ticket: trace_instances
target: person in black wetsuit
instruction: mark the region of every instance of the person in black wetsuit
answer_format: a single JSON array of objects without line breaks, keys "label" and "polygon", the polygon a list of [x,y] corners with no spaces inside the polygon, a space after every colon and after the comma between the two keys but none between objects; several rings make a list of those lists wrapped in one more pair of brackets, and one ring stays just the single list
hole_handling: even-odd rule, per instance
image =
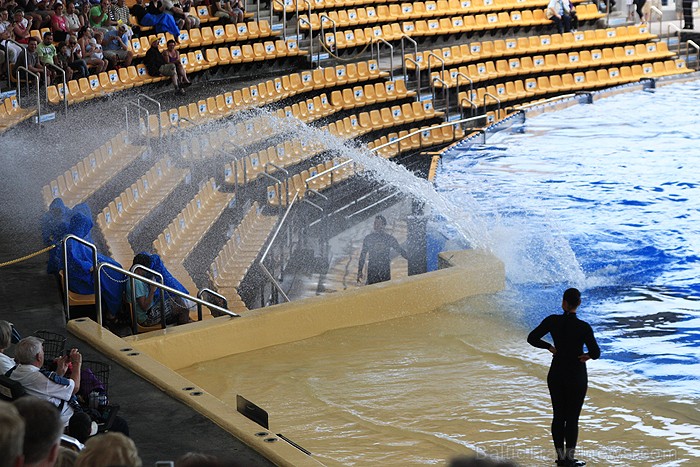
[{"label": "person in black wetsuit", "polygon": [[[547,316],[527,337],[528,343],[535,347],[549,350],[553,355],[547,381],[553,407],[552,436],[557,455],[557,466],[580,466],[586,463],[573,458],[578,436],[578,421],[587,390],[587,376],[586,361],[599,358],[600,350],[590,325],[576,316],[577,309],[581,302],[579,289],[571,288],[564,292],[562,304],[563,314]],[[541,339],[549,333],[554,341],[553,345]],[[585,343],[587,353],[582,352]]]},{"label": "person in black wetsuit", "polygon": [[357,279],[359,283],[363,277],[363,271],[366,257],[369,255],[367,270],[367,285],[390,280],[391,276],[390,264],[391,260],[390,252],[392,248],[397,251],[405,258],[407,258],[407,253],[393,236],[383,231],[388,221],[382,215],[375,216],[374,227],[374,231],[365,237],[359,260]]}]

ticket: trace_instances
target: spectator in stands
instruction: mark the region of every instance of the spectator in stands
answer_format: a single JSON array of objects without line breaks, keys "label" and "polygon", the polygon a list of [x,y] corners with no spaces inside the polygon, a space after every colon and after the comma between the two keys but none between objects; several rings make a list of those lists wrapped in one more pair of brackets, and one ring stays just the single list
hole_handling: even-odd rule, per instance
[{"label": "spectator in stands", "polygon": [[[694,29],[693,17],[694,13],[693,2],[692,0],[682,0],[683,17],[684,19],[684,24],[683,29],[687,29],[692,30]],[[677,2],[681,1],[681,0],[676,0]]]},{"label": "spectator in stands", "polygon": [[175,41],[171,39],[166,44],[166,50],[162,53],[167,63],[175,65],[181,86],[188,87],[191,83],[182,64],[180,57],[179,51],[175,47]]},{"label": "spectator in stands", "polygon": [[[28,394],[50,402],[59,409],[62,426],[67,426],[70,419],[74,412],[75,400],[74,395],[79,391],[81,374],[82,356],[77,349],[71,349],[68,355],[61,356],[56,361],[57,368],[55,372],[50,372],[42,369],[44,362],[43,340],[33,336],[22,338],[15,348],[15,359],[18,364],[9,374],[10,378],[21,383]],[[72,367],[69,378],[64,377],[69,367],[69,362]]]},{"label": "spectator in stands", "polygon": [[[170,77],[176,92],[183,94],[185,93],[184,89],[180,86],[180,80],[179,71],[177,68],[177,64],[168,62],[164,54],[159,49],[159,40],[154,38],[149,49],[144,58],[144,63],[150,76],[165,76]],[[178,63],[182,69],[182,64],[178,62]]]},{"label": "spectator in stands", "polygon": [[90,18],[90,10],[93,5],[88,1],[84,1],[78,8],[78,14],[81,21],[82,27],[90,26],[89,16]]},{"label": "spectator in stands", "polygon": [[194,18],[186,13],[178,0],[163,0],[163,4],[166,14],[173,16],[177,25],[181,30],[184,29],[189,30],[195,24]]},{"label": "spectator in stands", "polygon": [[22,467],[24,463],[23,448],[25,428],[25,423],[23,419],[19,414],[15,406],[4,401],[0,401],[0,426],[3,428],[0,431],[0,453],[3,453],[0,457],[0,467]]},{"label": "spectator in stands", "polygon": [[16,42],[23,44],[28,44],[30,36],[30,31],[34,22],[32,16],[26,17],[23,11],[18,9],[14,11],[12,29],[13,34]]},{"label": "spectator in stands", "polygon": [[570,32],[571,30],[570,4],[568,0],[550,0],[546,12],[547,18],[554,22],[559,33]]},{"label": "spectator in stands", "polygon": [[201,23],[200,19],[195,15],[190,14],[191,9],[193,5],[192,0],[180,0],[179,3],[181,8],[187,17],[190,24],[190,28],[199,28]]},{"label": "spectator in stands", "polygon": [[0,319],[0,374],[4,374],[16,365],[15,360],[5,354],[5,350],[11,346],[12,328],[10,323]]},{"label": "spectator in stands", "polygon": [[16,62],[17,58],[22,51],[21,47],[9,41],[8,39],[13,39],[12,25],[9,20],[9,11],[5,8],[0,8],[0,45],[5,49],[7,58],[13,66]]},{"label": "spectator in stands", "polygon": [[40,64],[44,65],[44,70],[48,78],[49,84],[53,82],[56,73],[55,70],[49,67],[45,67],[46,64],[55,65],[54,60],[57,52],[56,48],[53,44],[53,36],[51,32],[46,32],[43,37],[43,41],[37,45],[37,52]]},{"label": "spectator in stands", "polygon": [[84,25],[83,19],[79,14],[75,7],[75,3],[69,1],[66,5],[66,10],[65,15],[67,27],[70,34],[77,34]]},{"label": "spectator in stands", "polygon": [[116,21],[111,20],[109,14],[111,5],[110,0],[101,0],[100,5],[97,5],[91,8],[89,14],[89,22],[91,27],[101,29],[105,31],[116,26]]},{"label": "spectator in stands", "polygon": [[569,0],[570,20],[571,31],[577,32],[576,31],[578,30],[579,26],[579,21],[576,10],[575,6],[571,0]]},{"label": "spectator in stands", "polygon": [[36,5],[36,9],[34,13],[39,15],[41,19],[41,22],[34,21],[35,29],[40,29],[46,27],[50,27],[51,15],[52,17],[53,13],[50,6],[51,0],[34,0]]},{"label": "spectator in stands", "polygon": [[212,2],[213,14],[215,17],[223,19],[225,22],[237,24],[239,22],[244,21],[243,3],[239,0],[215,0]]},{"label": "spectator in stands", "polygon": [[113,68],[118,65],[122,65],[126,67],[130,66],[133,58],[133,53],[128,46],[129,41],[128,37],[127,24],[120,24],[116,30],[111,30],[106,33],[103,40],[104,57],[110,62],[110,66]]},{"label": "spectator in stands", "polygon": [[407,258],[407,253],[399,244],[396,238],[384,231],[387,223],[385,216],[377,215],[374,221],[374,231],[365,237],[360,255],[358,268],[357,281],[360,282],[363,277],[363,271],[366,257],[369,255],[367,270],[367,277],[366,281],[367,285],[390,280],[391,278],[391,267],[390,269],[391,258],[390,253],[392,248],[400,253],[405,258]]},{"label": "spectator in stands", "polygon": [[[27,48],[21,52],[15,65],[16,67],[21,66],[25,66],[25,59],[26,61],[27,69],[31,72],[39,75],[42,80],[44,68],[39,61],[37,50],[38,39],[34,37],[30,37],[27,43]],[[30,76],[28,78],[25,73],[21,71],[20,79],[32,82],[34,78]]]},{"label": "spectator in stands", "polygon": [[54,64],[63,70],[65,74],[66,81],[73,79],[73,70],[70,65],[72,61],[72,55],[67,43],[65,42],[60,42],[57,47],[57,53],[54,59]]},{"label": "spectator in stands", "polygon": [[57,42],[61,42],[65,41],[70,31],[68,25],[66,16],[64,14],[64,8],[62,3],[58,2],[54,6],[54,11],[51,17],[51,30],[53,34],[54,38]]},{"label": "spectator in stands", "polygon": [[142,467],[142,463],[133,440],[120,433],[109,432],[104,434],[92,437],[85,442],[85,447],[78,456],[74,467],[109,467],[113,466],[128,467]]},{"label": "spectator in stands", "polygon": [[104,57],[101,44],[93,34],[93,30],[86,26],[78,36],[78,45],[80,46],[83,59],[85,60],[89,67],[94,67],[96,74],[104,71],[107,69],[109,62]]},{"label": "spectator in stands", "polygon": [[17,9],[24,12],[24,16],[32,19],[32,25],[29,29],[35,29],[39,30],[42,26],[43,17],[37,12],[38,6],[38,2],[35,0],[17,0]]},{"label": "spectator in stands", "polygon": [[116,20],[118,25],[120,24],[124,24],[131,28],[133,26],[130,22],[130,16],[129,8],[125,4],[125,0],[117,0],[116,4],[111,4],[111,16]]},{"label": "spectator in stands", "polygon": [[136,4],[131,9],[132,14],[136,17],[140,25],[145,26],[154,26],[156,33],[161,33],[170,32],[177,42],[179,40],[180,31],[173,17],[164,13],[164,7],[161,1],[157,0],[152,0],[147,7],[143,7],[143,0],[136,0]]},{"label": "spectator in stands", "polygon": [[25,431],[23,445],[23,450],[25,466],[50,467],[54,465],[59,457],[60,447],[60,440],[64,427],[59,413],[55,406],[48,401],[33,397],[23,397],[12,402],[25,422]]},{"label": "spectator in stands", "polygon": [[88,64],[82,57],[82,50],[77,42],[77,38],[74,36],[70,36],[67,45],[66,55],[68,59],[68,66],[77,73],[73,75],[74,78],[85,77],[86,79],[89,75]]},{"label": "spectator in stands", "polygon": [[[163,292],[156,287],[139,280],[134,280],[134,294],[136,301],[134,308],[137,322],[142,326],[146,327],[155,326],[161,323],[161,302],[164,302],[163,307],[166,324],[185,324],[190,322],[189,310],[182,298],[166,293],[163,301],[160,297]],[[144,266],[161,274],[165,285],[188,294],[186,289],[173,277],[163,264],[158,255],[149,255],[145,253],[140,253],[134,257],[132,271],[136,265]],[[131,302],[132,292],[130,279],[126,286],[126,299]],[[136,270],[137,274],[147,278],[154,278],[144,270]]]},{"label": "spectator in stands", "polygon": [[[652,7],[656,7],[657,9],[661,9],[661,0],[646,0],[642,8],[642,12],[643,16],[642,20],[644,23],[648,23],[651,21]],[[690,24],[692,25],[692,19]]]}]

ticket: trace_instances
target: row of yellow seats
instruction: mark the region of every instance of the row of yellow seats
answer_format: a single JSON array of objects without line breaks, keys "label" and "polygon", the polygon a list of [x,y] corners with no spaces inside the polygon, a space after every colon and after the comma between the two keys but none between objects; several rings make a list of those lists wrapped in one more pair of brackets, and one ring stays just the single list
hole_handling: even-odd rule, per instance
[{"label": "row of yellow seats", "polygon": [[334,107],[349,110],[358,107],[409,97],[413,97],[417,94],[413,91],[407,91],[404,80],[396,80],[398,81],[380,82],[373,84],[367,84],[363,86],[356,86],[352,88],[345,88],[341,90],[336,90],[331,93],[331,103]]},{"label": "row of yellow seats", "polygon": [[[514,76],[553,72],[574,69],[616,65],[633,62],[656,60],[667,58],[675,55],[669,51],[665,42],[649,42],[651,43],[606,48],[602,49],[584,50],[576,52],[529,56],[491,61],[467,65],[441,72],[433,72],[431,76],[431,83],[437,88],[443,87],[443,83],[450,87],[469,85],[469,80],[460,75],[466,75],[473,83]],[[434,80],[440,77],[442,81]]]},{"label": "row of yellow seats", "polygon": [[555,51],[589,47],[597,47],[653,40],[656,36],[650,33],[647,26],[620,26],[622,27],[573,32],[558,34],[537,35],[517,38],[509,38],[490,41],[473,42],[466,44],[421,52],[417,55],[407,54],[411,61],[407,61],[407,69],[416,70],[413,61],[418,63],[422,70],[432,67],[441,66],[444,62],[446,66],[459,64],[467,62],[492,58],[541,53],[550,53]]},{"label": "row of yellow seats", "polygon": [[121,132],[85,158],[43,188],[43,196],[47,207],[56,198],[62,198],[66,205],[72,206],[84,200],[132,161],[143,154],[145,148],[141,146],[135,146],[125,143],[126,132]]},{"label": "row of yellow seats", "polygon": [[307,11],[310,9],[318,9],[341,8],[362,5],[370,5],[382,3],[396,3],[400,0],[309,0],[284,0],[273,2],[273,9],[277,12],[285,11],[289,13],[294,12],[298,9],[300,11]]},{"label": "row of yellow seats", "polygon": [[[381,157],[388,159],[395,157],[403,153],[417,150],[423,148],[428,148],[454,141],[462,139],[466,134],[458,124],[439,128],[424,127],[401,131],[397,133],[391,133],[367,144],[370,149],[379,148],[374,152]],[[412,133],[416,133],[409,137],[404,138]],[[396,140],[397,142],[393,144],[388,144]],[[400,137],[405,139],[398,141]]]},{"label": "row of yellow seats", "polygon": [[277,216],[263,216],[259,205],[255,201],[215,258],[208,271],[210,281],[214,287],[218,291],[234,288],[238,288],[266,242],[277,221]]},{"label": "row of yellow seats", "polygon": [[[195,48],[217,44],[266,38],[279,35],[279,31],[272,31],[269,22],[264,20],[245,23],[221,25],[211,27],[193,28],[189,30],[182,30],[178,38],[179,42],[175,47],[180,49]],[[168,32],[134,38],[129,41],[130,47],[136,57],[141,57],[145,55],[154,39],[159,39],[159,47],[165,47],[168,40],[173,40],[174,36]]]},{"label": "row of yellow seats", "polygon": [[209,62],[218,65],[227,65],[232,64],[247,63],[256,61],[271,60],[278,58],[298,56],[307,54],[308,51],[299,49],[296,41],[287,41],[279,40],[274,42],[270,41],[247,44],[241,46],[221,47],[217,49],[213,48],[206,49],[206,57]]},{"label": "row of yellow seats", "polygon": [[[191,9],[187,14],[196,17],[200,20],[200,23],[203,23],[220,21],[221,19],[211,14],[211,11],[209,6],[203,4]],[[130,18],[130,23],[135,25],[139,23],[136,17],[132,15]],[[140,26],[142,30],[148,31],[154,28],[151,26]],[[255,15],[251,12],[246,12],[244,17],[249,18]],[[132,2],[127,2],[127,6],[131,7],[136,1],[130,1]]]},{"label": "row of yellow seats", "polygon": [[140,178],[112,201],[97,216],[97,224],[100,228],[104,236],[112,257],[122,264],[129,264],[133,257],[134,253],[128,240],[128,236],[140,222],[162,202],[189,173],[189,169],[181,169],[174,166],[168,157],[160,160]]},{"label": "row of yellow seats", "polygon": [[226,193],[218,190],[214,179],[212,178],[205,182],[197,194],[154,241],[154,247],[157,252],[172,261],[181,263],[197,244],[234,198],[234,193]]},{"label": "row of yellow seats", "polygon": [[36,114],[36,110],[30,110],[21,108],[16,95],[11,95],[13,96],[6,97],[0,105],[0,133],[2,133],[8,129],[31,117]]},{"label": "row of yellow seats", "polygon": [[[379,6],[353,9],[344,9],[319,13],[305,14],[299,16],[299,24],[302,29],[320,30],[322,25],[325,30],[334,26],[341,28],[351,27],[382,22],[408,21],[435,17],[482,13],[497,12],[503,10],[545,8],[548,4],[548,0],[448,0],[436,1],[393,4]],[[579,2],[584,0],[575,0]]]},{"label": "row of yellow seats", "polygon": [[[284,183],[268,186],[266,191],[268,204],[272,206],[286,206],[288,202],[292,200],[295,195],[300,199],[306,196],[308,190],[312,190],[320,192],[351,177],[360,170],[359,166],[355,163],[341,158],[336,158],[322,163],[294,175]],[[283,193],[286,185],[287,193]]]},{"label": "row of yellow seats", "polygon": [[[374,110],[347,117],[326,127],[329,131],[342,138],[351,138],[374,131],[399,125],[440,117],[442,113],[435,111],[431,101],[414,102]],[[314,145],[304,145],[297,149],[283,144],[263,150],[235,161],[225,168],[225,182],[230,184],[237,183],[241,185],[255,179],[262,171],[268,171],[268,162],[283,168],[302,162],[325,149]]]},{"label": "row of yellow seats", "polygon": [[[596,70],[592,70],[585,72],[569,73],[513,81],[476,89],[470,92],[459,93],[460,104],[467,104],[466,107],[477,106],[494,106],[497,102],[492,98],[486,95],[488,93],[497,97],[502,104],[510,101],[528,99],[541,95],[571,92],[634,82],[644,79],[692,72],[693,70],[687,68],[684,60],[669,60],[650,63]],[[471,97],[472,105],[465,101]]]}]

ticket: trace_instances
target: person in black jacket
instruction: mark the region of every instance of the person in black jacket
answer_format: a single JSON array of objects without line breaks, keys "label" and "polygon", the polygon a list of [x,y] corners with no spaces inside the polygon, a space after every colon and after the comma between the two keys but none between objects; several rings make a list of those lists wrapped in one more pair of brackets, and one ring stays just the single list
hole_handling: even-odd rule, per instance
[{"label": "person in black jacket", "polygon": [[358,283],[362,280],[364,267],[366,258],[369,255],[367,270],[367,285],[390,280],[391,278],[391,268],[390,270],[391,257],[390,253],[392,248],[398,252],[405,258],[407,258],[407,253],[399,244],[396,238],[384,231],[387,223],[386,219],[382,215],[375,216],[374,227],[374,231],[365,237],[362,248],[359,260],[357,279]]},{"label": "person in black jacket", "polygon": [[[183,86],[190,84],[183,67],[179,61],[174,61],[169,63],[166,57],[166,53],[159,50],[159,38],[154,38],[144,58],[144,63],[149,75],[154,77],[161,76],[166,76],[171,78],[175,91],[181,94],[185,93]],[[174,48],[175,42],[171,39],[168,43],[169,48]]]},{"label": "person in black jacket", "polygon": [[[563,314],[551,315],[544,319],[529,335],[527,339],[528,343],[538,348],[549,350],[553,355],[547,381],[553,407],[552,436],[557,455],[557,465],[570,467],[584,465],[586,463],[573,458],[578,436],[578,421],[587,390],[587,376],[586,361],[599,358],[600,350],[590,325],[576,316],[577,309],[581,302],[581,292],[573,287],[564,292],[562,304]],[[541,339],[547,334],[551,334],[553,345]],[[582,351],[585,344],[587,352]]]}]

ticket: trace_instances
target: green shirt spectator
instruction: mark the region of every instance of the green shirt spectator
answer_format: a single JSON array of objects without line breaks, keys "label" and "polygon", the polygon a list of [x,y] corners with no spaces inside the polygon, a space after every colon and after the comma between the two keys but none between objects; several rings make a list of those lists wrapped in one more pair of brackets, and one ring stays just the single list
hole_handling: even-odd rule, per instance
[{"label": "green shirt spectator", "polygon": [[99,5],[92,7],[89,12],[89,22],[92,27],[105,28],[111,25],[111,21],[109,15],[111,4],[110,0],[102,0]]},{"label": "green shirt spectator", "polygon": [[37,47],[37,53],[40,63],[45,64],[54,64],[54,59],[57,53],[56,49],[52,42],[53,42],[53,37],[51,33],[48,32],[43,35],[43,40]]}]

